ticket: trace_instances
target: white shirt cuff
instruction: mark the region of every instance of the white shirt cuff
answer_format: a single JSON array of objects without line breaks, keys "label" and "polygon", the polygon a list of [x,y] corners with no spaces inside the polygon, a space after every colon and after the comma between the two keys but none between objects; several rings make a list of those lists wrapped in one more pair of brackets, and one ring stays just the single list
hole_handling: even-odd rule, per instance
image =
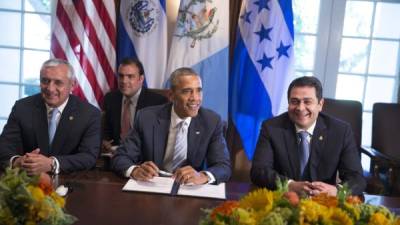
[{"label": "white shirt cuff", "polygon": [[139,167],[137,165],[133,165],[129,167],[125,172],[125,177],[130,178],[131,176],[132,171],[137,167]]},{"label": "white shirt cuff", "polygon": [[54,171],[51,171],[56,175],[60,173],[60,166],[59,162],[56,157],[51,156],[50,158],[52,158],[55,162],[55,167]]},{"label": "white shirt cuff", "polygon": [[22,157],[20,155],[17,155],[13,156],[10,158],[9,165],[10,168],[13,168],[13,164],[14,160],[15,160],[20,157]]},{"label": "white shirt cuff", "polygon": [[208,179],[208,180],[207,184],[211,184],[215,182],[216,180],[212,173],[211,173],[208,171],[201,171],[203,172],[207,175]]}]

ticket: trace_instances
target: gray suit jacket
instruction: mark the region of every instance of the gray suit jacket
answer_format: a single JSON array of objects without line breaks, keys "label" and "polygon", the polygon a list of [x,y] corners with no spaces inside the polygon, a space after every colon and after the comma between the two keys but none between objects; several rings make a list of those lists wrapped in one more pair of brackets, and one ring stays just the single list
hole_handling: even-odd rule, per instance
[{"label": "gray suit jacket", "polygon": [[0,160],[4,165],[8,165],[9,159],[16,154],[22,155],[39,147],[41,154],[48,156],[55,156],[59,162],[61,172],[70,172],[93,168],[98,156],[101,142],[100,137],[100,111],[96,108],[88,103],[83,102],[75,96],[70,95],[68,102],[61,116],[59,123],[57,127],[52,146],[49,145],[47,112],[45,104],[40,94],[21,99],[16,102],[0,137]]},{"label": "gray suit jacket", "polygon": [[[112,169],[122,175],[130,166],[139,164],[146,161],[153,161],[159,168],[163,168],[163,162],[169,131],[172,103],[145,108],[139,111],[137,115],[134,127],[130,132],[122,144],[117,150],[117,152],[112,161]],[[188,141],[187,164],[191,166],[197,171],[204,170],[211,172],[216,179],[217,183],[226,181],[230,178],[231,172],[229,155],[223,135],[223,130],[221,118],[215,113],[210,110],[204,108],[200,108],[198,115],[191,120],[188,133]]]},{"label": "gray suit jacket", "polygon": [[[307,169],[309,176],[307,180],[312,181],[320,181],[334,185],[336,184],[336,176],[338,170],[341,181],[348,183],[354,194],[362,194],[366,186],[366,182],[363,177],[361,163],[359,153],[350,126],[346,123],[322,113],[320,113],[315,127],[310,147],[310,156]],[[269,188],[275,188],[276,178],[287,179],[301,180],[299,155],[297,138],[294,125],[289,118],[287,113],[284,114],[264,122],[262,128],[253,159],[251,171],[251,178],[254,183],[260,186],[265,186]]]}]

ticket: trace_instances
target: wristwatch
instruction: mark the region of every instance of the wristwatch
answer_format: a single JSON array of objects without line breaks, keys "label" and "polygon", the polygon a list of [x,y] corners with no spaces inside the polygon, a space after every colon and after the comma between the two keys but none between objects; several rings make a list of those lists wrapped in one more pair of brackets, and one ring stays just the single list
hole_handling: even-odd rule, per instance
[{"label": "wristwatch", "polygon": [[51,157],[52,161],[51,166],[51,171],[50,172],[55,175],[57,171],[55,170],[57,170],[57,166],[56,159],[53,157]]}]

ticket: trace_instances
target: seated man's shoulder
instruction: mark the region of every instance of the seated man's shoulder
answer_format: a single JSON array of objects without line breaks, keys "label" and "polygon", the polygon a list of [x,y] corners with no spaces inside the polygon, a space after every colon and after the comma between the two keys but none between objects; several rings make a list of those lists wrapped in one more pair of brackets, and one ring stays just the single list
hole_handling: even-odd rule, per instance
[{"label": "seated man's shoulder", "polygon": [[95,114],[99,114],[100,116],[100,111],[98,108],[91,104],[87,102],[81,100],[77,97],[72,95],[70,95],[71,104],[74,104],[80,112],[81,113]]}]

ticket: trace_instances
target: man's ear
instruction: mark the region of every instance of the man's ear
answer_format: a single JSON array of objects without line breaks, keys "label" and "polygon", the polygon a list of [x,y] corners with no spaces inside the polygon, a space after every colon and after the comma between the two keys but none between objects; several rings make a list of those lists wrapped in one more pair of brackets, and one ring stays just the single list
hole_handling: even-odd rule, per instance
[{"label": "man's ear", "polygon": [[324,98],[321,98],[320,102],[319,103],[321,107],[321,111],[322,110],[324,102]]},{"label": "man's ear", "polygon": [[72,78],[71,81],[71,93],[73,93],[77,85],[77,81],[76,78]]}]

